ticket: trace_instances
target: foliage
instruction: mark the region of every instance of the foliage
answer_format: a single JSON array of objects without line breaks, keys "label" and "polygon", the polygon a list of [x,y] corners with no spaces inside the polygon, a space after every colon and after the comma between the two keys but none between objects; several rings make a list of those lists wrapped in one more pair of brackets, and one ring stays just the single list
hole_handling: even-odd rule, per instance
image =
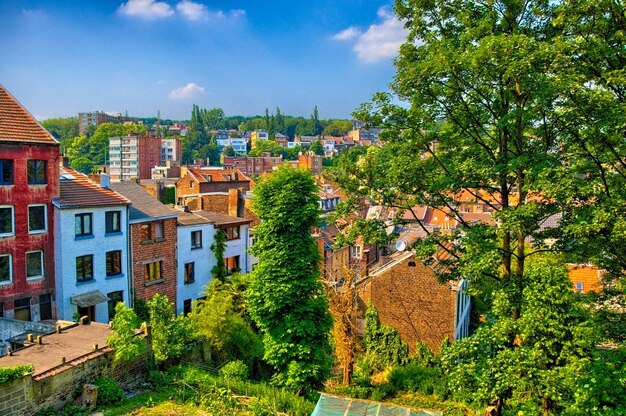
[{"label": "foliage", "polygon": [[236,153],[234,149],[231,145],[226,145],[222,150],[222,156],[236,156]]},{"label": "foliage", "polygon": [[57,139],[62,142],[68,139],[74,138],[79,135],[79,128],[78,117],[70,117],[66,118],[53,118],[47,119],[41,122],[41,125]]},{"label": "foliage", "polygon": [[172,358],[180,357],[185,350],[185,346],[191,337],[191,332],[188,320],[183,316],[175,316],[174,306],[165,295],[157,294],[147,303],[150,314],[150,325],[152,329],[152,346],[154,353],[154,357],[157,361],[162,362]]},{"label": "foliage", "polygon": [[215,255],[216,263],[211,270],[211,272],[214,278],[220,281],[224,281],[228,275],[228,271],[224,259],[224,254],[226,247],[226,240],[227,238],[226,233],[222,230],[218,230],[214,235],[214,242],[211,246],[211,250],[213,251]]},{"label": "foliage", "polygon": [[148,323],[150,319],[149,310],[146,302],[144,299],[134,296],[133,303],[133,310],[140,322],[144,322]]},{"label": "foliage", "polygon": [[321,142],[321,140],[317,140],[310,145],[309,151],[312,152],[317,155],[323,156],[325,153],[324,148]]},{"label": "foliage", "polygon": [[571,285],[566,269],[555,256],[537,256],[528,266],[527,275],[529,281],[523,292],[521,314],[517,320],[510,314],[514,307],[510,294],[501,289],[494,296],[494,308],[488,324],[479,327],[473,336],[456,342],[442,352],[443,367],[454,396],[470,403],[482,404],[505,399],[505,406],[513,411],[524,411],[536,414],[563,410],[579,393],[575,382],[584,372],[584,366],[591,356],[597,339],[589,314],[584,308],[579,295],[571,290]]},{"label": "foliage", "polygon": [[145,351],[145,343],[142,337],[135,336],[135,331],[140,325],[139,319],[132,308],[125,306],[123,302],[119,302],[115,307],[115,315],[111,324],[112,334],[107,339],[107,344],[114,349],[114,359],[116,363],[127,362],[141,356]]},{"label": "foliage", "polygon": [[440,368],[422,366],[411,363],[403,366],[397,366],[392,369],[388,375],[388,381],[393,387],[392,391],[406,393],[421,392],[425,394],[437,394],[438,397],[446,399],[447,387]]},{"label": "foliage", "polygon": [[96,165],[104,164],[108,156],[108,145],[110,137],[123,136],[127,134],[129,127],[116,123],[107,122],[98,125],[94,133],[90,136],[84,135],[73,139],[66,149],[66,154],[72,161],[81,157],[89,159]]},{"label": "foliage", "polygon": [[247,365],[243,361],[237,360],[236,361],[232,361],[223,366],[219,371],[219,375],[227,381],[235,380],[239,380],[243,381],[248,379],[249,369]]},{"label": "foliage", "polygon": [[176,189],[175,186],[168,186],[163,189],[162,198],[161,202],[164,204],[175,204],[176,193]]},{"label": "foliage", "polygon": [[255,230],[256,241],[250,250],[259,260],[256,268],[252,273],[252,278],[247,295],[250,313],[264,337],[265,360],[276,369],[275,380],[279,385],[295,388],[315,388],[320,386],[329,373],[330,361],[329,331],[332,324],[320,275],[320,255],[310,229],[318,223],[319,211],[317,187],[310,173],[301,169],[296,170],[285,164],[270,176],[264,178],[256,185],[253,203],[253,210],[261,221]]},{"label": "foliage", "polygon": [[300,145],[296,145],[296,146],[289,148],[284,148],[283,151],[283,156],[284,160],[297,160],[299,155],[302,151],[302,147]]},{"label": "foliage", "polygon": [[107,377],[100,377],[93,382],[98,387],[97,400],[97,406],[109,406],[114,405],[120,402],[125,398],[124,393],[122,389],[117,385],[115,381]]},{"label": "foliage", "polygon": [[12,381],[20,378],[26,374],[34,371],[34,366],[31,364],[24,365],[18,365],[11,367],[0,367],[0,385],[8,383]]},{"label": "foliage", "polygon": [[211,346],[213,359],[219,364],[233,360],[240,360],[250,367],[263,356],[263,350],[261,338],[251,327],[247,319],[246,307],[244,301],[244,292],[247,285],[247,280],[245,276],[235,275],[226,281],[221,281],[217,279],[212,280],[206,293],[206,299],[197,301],[195,306],[188,316],[195,336],[199,337]]},{"label": "foliage", "polygon": [[339,137],[344,135],[348,133],[353,127],[353,123],[348,120],[334,120],[327,125],[324,129],[322,134],[325,136],[330,136]]},{"label": "foliage", "polygon": [[401,340],[399,333],[393,327],[380,323],[377,310],[374,306],[370,304],[367,309],[365,315],[364,344],[365,352],[368,356],[372,357],[378,368],[383,368],[389,366],[406,364],[408,358],[409,347],[407,343]]},{"label": "foliage", "polygon": [[283,150],[282,146],[273,140],[256,140],[254,146],[249,153],[249,157],[257,157],[262,156],[263,153],[269,153],[273,156],[278,156],[282,154]]},{"label": "foliage", "polygon": [[72,169],[85,174],[89,174],[93,173],[94,169],[94,164],[89,158],[85,157],[79,157],[73,160],[72,160],[70,165]]}]

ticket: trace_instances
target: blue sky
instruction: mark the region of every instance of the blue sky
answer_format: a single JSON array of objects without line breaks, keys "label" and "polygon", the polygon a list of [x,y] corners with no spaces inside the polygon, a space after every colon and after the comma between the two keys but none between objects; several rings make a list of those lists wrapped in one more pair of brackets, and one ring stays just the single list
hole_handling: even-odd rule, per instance
[{"label": "blue sky", "polygon": [[273,112],[277,105],[284,114],[309,116],[316,104],[321,118],[349,118],[352,111],[378,91],[387,90],[394,73],[393,60],[405,35],[402,25],[393,15],[390,1],[333,0],[229,1],[177,0],[44,1],[0,0],[0,82],[38,119],[71,116],[83,111],[127,112],[132,116],[154,116],[159,109],[163,118],[188,119],[193,103],[205,108],[221,107],[227,115],[261,115],[267,106]]}]

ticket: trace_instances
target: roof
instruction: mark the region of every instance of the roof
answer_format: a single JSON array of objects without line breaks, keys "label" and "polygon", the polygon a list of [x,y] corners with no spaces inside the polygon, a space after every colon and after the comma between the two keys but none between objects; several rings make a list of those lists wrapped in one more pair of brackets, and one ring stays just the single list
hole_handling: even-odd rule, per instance
[{"label": "roof", "polygon": [[178,223],[181,225],[191,225],[208,224],[212,222],[204,217],[191,212],[182,211],[178,213]]},{"label": "roof", "polygon": [[109,188],[104,188],[93,182],[85,175],[69,168],[61,167],[60,172],[60,197],[54,198],[53,203],[60,209],[74,208],[125,205],[131,204],[129,200]]},{"label": "roof", "polygon": [[390,403],[385,403],[356,399],[348,397],[341,397],[322,393],[314,410],[311,416],[347,416],[368,415],[391,416],[430,416],[441,415],[441,412],[434,412],[397,405]]},{"label": "roof", "polygon": [[129,222],[134,223],[147,221],[157,219],[174,218],[178,218],[178,212],[171,208],[163,204],[157,199],[148,194],[142,186],[133,181],[125,181],[121,182],[111,183],[110,188],[127,198],[132,204],[129,210]]},{"label": "roof", "polygon": [[0,84],[0,142],[41,143],[58,145],[59,143],[50,133],[46,131],[24,107]]},{"label": "roof", "polygon": [[[97,344],[100,349],[99,353],[107,350],[106,339],[111,334],[111,330],[107,324],[93,322],[87,325],[80,325],[64,328],[60,334],[54,333],[42,336],[42,345],[33,344],[14,352],[12,356],[0,357],[0,367],[10,367],[23,364],[33,364],[35,368],[34,377],[53,369],[60,370],[71,367],[75,360],[79,361],[94,353],[93,345]],[[66,357],[66,362],[65,366],[59,366],[62,357]]]},{"label": "roof", "polygon": [[209,211],[194,211],[193,213],[201,216],[217,226],[232,226],[248,224],[252,222],[252,220],[238,217],[235,217],[227,215]]},{"label": "roof", "polygon": [[203,168],[198,169],[189,169],[189,174],[195,178],[199,183],[220,182],[243,181],[249,181],[249,179],[237,169],[225,169]]}]

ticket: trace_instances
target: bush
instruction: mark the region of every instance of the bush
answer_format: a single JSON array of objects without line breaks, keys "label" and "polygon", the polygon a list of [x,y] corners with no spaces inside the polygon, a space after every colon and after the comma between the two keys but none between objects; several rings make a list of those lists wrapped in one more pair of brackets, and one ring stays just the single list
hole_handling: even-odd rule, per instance
[{"label": "bush", "polygon": [[124,397],[124,393],[122,389],[111,379],[106,377],[102,377],[95,380],[94,384],[98,387],[97,402],[98,406],[107,406],[114,405],[120,402]]},{"label": "bush", "polygon": [[219,372],[220,376],[224,378],[227,381],[236,380],[240,380],[242,381],[247,380],[249,372],[247,365],[243,361],[237,360],[228,363],[221,368]]},{"label": "bush", "polygon": [[50,406],[43,409],[41,409],[34,413],[33,416],[57,416],[58,414],[54,407]]},{"label": "bush", "polygon": [[443,398],[446,394],[446,389],[442,374],[440,369],[420,366],[416,364],[409,364],[407,365],[394,367],[388,375],[388,382],[396,391],[400,391],[410,393],[417,391],[426,394],[436,394]]},{"label": "bush", "polygon": [[25,365],[17,365],[13,367],[0,367],[0,384],[5,384],[22,377],[25,374],[34,371],[34,366],[30,364]]}]

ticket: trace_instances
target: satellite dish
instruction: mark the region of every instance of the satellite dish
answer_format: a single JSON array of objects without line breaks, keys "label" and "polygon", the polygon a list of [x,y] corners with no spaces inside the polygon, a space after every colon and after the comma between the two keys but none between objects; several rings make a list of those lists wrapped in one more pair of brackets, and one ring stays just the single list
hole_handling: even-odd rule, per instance
[{"label": "satellite dish", "polygon": [[403,241],[398,241],[395,246],[396,250],[399,251],[404,251],[406,248],[406,243]]}]

